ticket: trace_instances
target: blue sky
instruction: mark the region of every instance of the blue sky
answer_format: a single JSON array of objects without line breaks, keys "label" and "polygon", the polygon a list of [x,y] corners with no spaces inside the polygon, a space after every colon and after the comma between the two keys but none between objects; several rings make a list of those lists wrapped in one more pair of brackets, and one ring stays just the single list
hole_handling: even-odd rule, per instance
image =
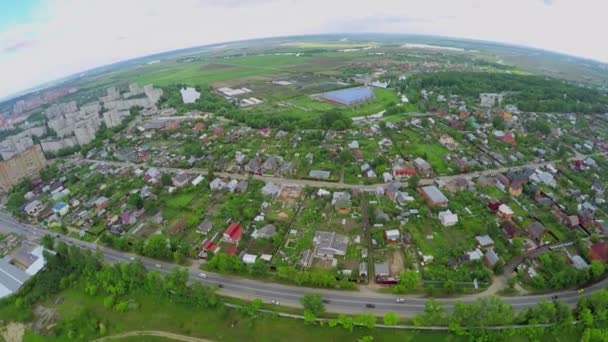
[{"label": "blue sky", "polygon": [[31,15],[33,11],[39,3],[39,0],[4,0],[0,2],[0,30],[3,30],[12,25],[20,23],[26,22],[31,19]]},{"label": "blue sky", "polygon": [[531,46],[608,62],[605,16],[608,11],[608,0],[252,0],[0,0],[0,76],[10,82],[0,82],[0,98],[54,79],[105,64],[158,52],[206,44],[263,37],[307,34],[357,32],[413,33],[486,40]]}]

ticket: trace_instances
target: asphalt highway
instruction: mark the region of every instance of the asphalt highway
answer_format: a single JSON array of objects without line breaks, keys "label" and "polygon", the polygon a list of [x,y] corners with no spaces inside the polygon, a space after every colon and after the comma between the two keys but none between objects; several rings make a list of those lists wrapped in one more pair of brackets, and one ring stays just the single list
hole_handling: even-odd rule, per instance
[{"label": "asphalt highway", "polygon": [[[425,304],[429,298],[418,296],[401,296],[378,293],[369,290],[351,291],[346,291],[306,288],[260,281],[190,269],[186,269],[189,273],[191,281],[199,281],[206,285],[215,286],[222,285],[218,292],[222,295],[244,299],[250,299],[259,298],[268,303],[278,301],[281,305],[299,307],[299,301],[302,296],[308,293],[317,293],[322,295],[325,300],[329,301],[326,305],[327,311],[338,313],[351,313],[369,312],[380,315],[388,311],[393,311],[403,316],[410,316],[423,312]],[[100,249],[105,258],[109,262],[129,262],[138,258],[149,269],[154,269],[165,274],[178,265],[160,261],[112,249],[51,232],[41,227],[21,223],[4,213],[0,213],[0,232],[5,233],[12,232],[26,236],[29,240],[37,240],[46,234],[51,234],[56,240],[92,250]],[[504,302],[510,304],[517,310],[523,309],[534,305],[542,299],[551,300],[555,295],[560,300],[571,306],[575,306],[579,299],[601,289],[605,288],[608,284],[608,278],[585,289],[584,293],[580,294],[573,290],[562,291],[540,295],[529,295],[509,297],[500,297]],[[469,295],[460,297],[440,298],[434,298],[449,311],[457,301],[468,302],[475,301],[480,295]],[[397,302],[397,298],[403,298],[404,302]],[[369,303],[374,307],[368,307]]]}]

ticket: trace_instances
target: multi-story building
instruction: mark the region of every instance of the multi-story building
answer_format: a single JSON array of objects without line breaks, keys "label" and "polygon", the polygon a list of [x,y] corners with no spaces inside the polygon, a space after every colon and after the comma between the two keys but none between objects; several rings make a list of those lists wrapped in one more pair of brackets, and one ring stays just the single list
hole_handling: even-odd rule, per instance
[{"label": "multi-story building", "polygon": [[8,137],[0,143],[0,155],[2,158],[2,160],[8,160],[14,156],[24,151],[33,146],[33,141],[30,136],[20,134],[18,135]]},{"label": "multi-story building", "polygon": [[0,161],[0,189],[7,191],[12,186],[25,178],[31,178],[37,176],[41,170],[45,167],[46,161],[42,152],[40,145],[35,145],[7,160]]},{"label": "multi-story building", "polygon": [[120,112],[116,109],[114,109],[107,112],[103,113],[104,122],[106,126],[106,127],[111,128],[119,126],[122,122],[122,116]]}]

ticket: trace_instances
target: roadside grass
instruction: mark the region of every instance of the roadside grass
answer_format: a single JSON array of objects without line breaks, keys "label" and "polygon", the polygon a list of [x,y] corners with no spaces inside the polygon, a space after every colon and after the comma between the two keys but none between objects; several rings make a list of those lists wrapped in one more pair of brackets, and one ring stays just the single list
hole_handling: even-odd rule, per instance
[{"label": "roadside grass", "polygon": [[[124,314],[105,308],[101,297],[92,297],[85,294],[81,286],[61,292],[64,300],[60,305],[45,304],[57,308],[62,317],[80,317],[85,311],[107,323],[107,335],[138,330],[158,330],[221,341],[316,341],[355,341],[360,337],[370,335],[377,341],[436,341],[441,340],[466,341],[466,338],[450,335],[445,332],[434,332],[403,330],[356,328],[351,332],[339,327],[332,328],[316,325],[306,325],[304,321],[278,317],[268,314],[259,313],[254,320],[245,317],[233,309],[227,308],[210,310],[198,309],[164,300],[150,295],[142,294],[133,297],[140,305],[139,309]],[[30,332],[24,338],[24,342],[39,341],[65,341],[68,337],[61,334],[57,336],[41,336]],[[151,341],[148,337],[134,338],[116,340]],[[96,336],[85,336],[93,340]]]}]

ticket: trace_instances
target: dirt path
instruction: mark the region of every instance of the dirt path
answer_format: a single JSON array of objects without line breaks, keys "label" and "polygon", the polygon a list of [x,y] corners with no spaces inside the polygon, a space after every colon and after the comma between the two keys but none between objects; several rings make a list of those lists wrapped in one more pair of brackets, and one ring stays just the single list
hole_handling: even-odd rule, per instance
[{"label": "dirt path", "polygon": [[94,340],[91,342],[97,342],[117,340],[128,337],[139,336],[149,336],[162,337],[172,339],[177,341],[192,342],[214,342],[211,340],[199,338],[167,332],[161,331],[133,331],[109,336]]},{"label": "dirt path", "polygon": [[1,336],[5,341],[10,342],[22,342],[25,331],[25,327],[23,324],[11,322],[6,327],[4,330],[0,330]]}]

